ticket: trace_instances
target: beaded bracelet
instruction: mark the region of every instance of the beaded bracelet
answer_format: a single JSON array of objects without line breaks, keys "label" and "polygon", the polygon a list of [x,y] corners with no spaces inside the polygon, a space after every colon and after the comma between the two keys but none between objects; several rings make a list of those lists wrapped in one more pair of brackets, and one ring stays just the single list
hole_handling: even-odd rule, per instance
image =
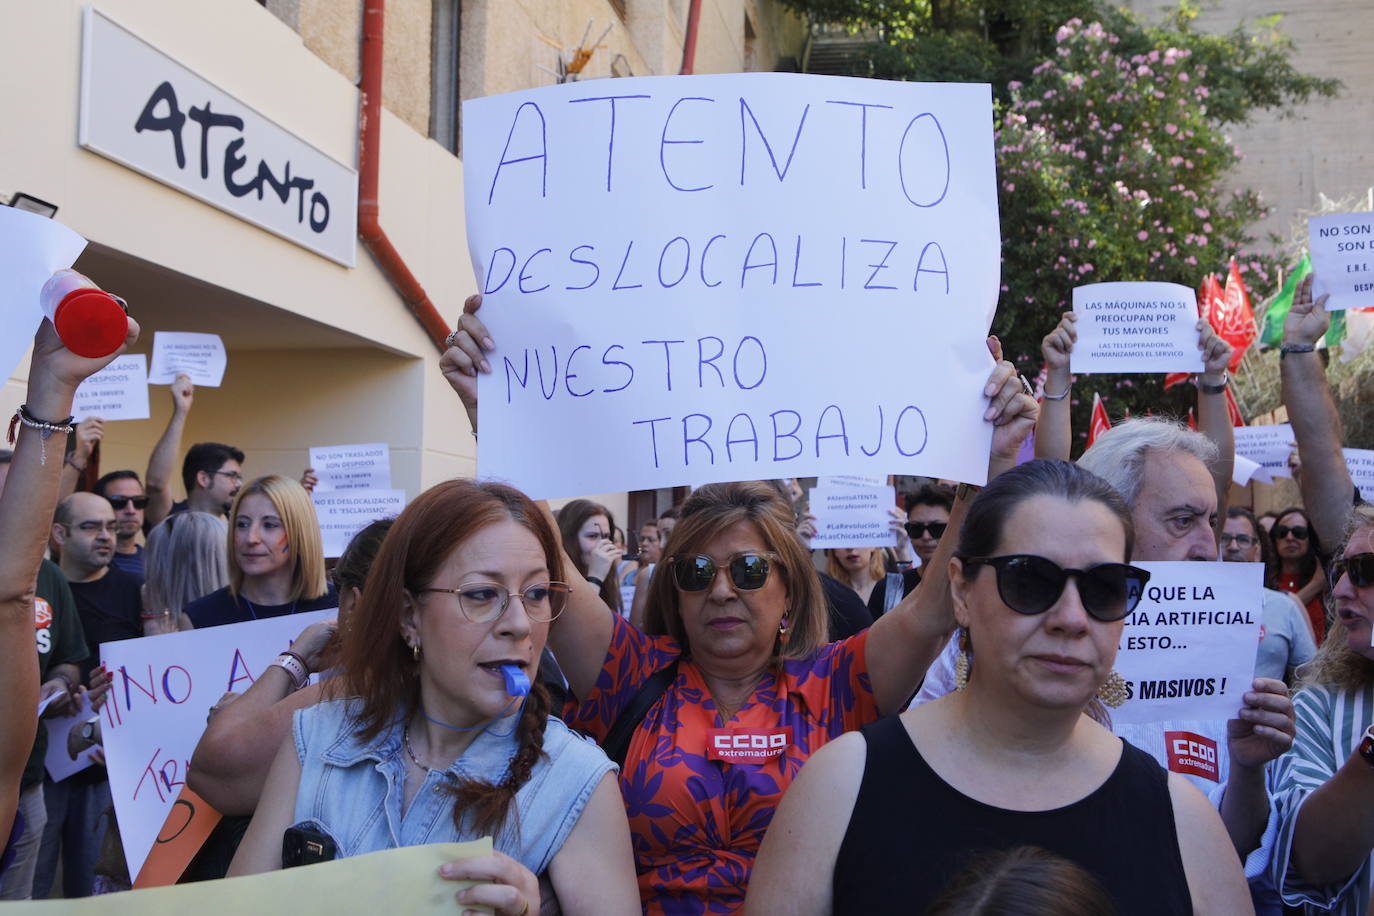
[{"label": "beaded bracelet", "polygon": [[46,465],[46,440],[55,432],[70,434],[73,430],[72,424],[74,417],[69,415],[65,420],[55,422],[36,418],[29,411],[27,405],[21,405],[11,420],[8,429],[8,441],[12,446],[16,440],[17,425],[21,425],[39,431],[41,445],[40,456],[40,464]]}]

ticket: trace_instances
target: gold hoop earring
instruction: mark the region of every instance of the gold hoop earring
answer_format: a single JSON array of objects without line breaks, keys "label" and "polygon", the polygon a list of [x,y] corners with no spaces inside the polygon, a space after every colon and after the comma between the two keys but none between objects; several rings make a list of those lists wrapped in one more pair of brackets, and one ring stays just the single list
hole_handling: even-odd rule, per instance
[{"label": "gold hoop earring", "polygon": [[971,646],[966,628],[960,628],[958,639],[958,652],[955,665],[955,676],[956,690],[961,690],[965,688],[968,682],[971,665]]},{"label": "gold hoop earring", "polygon": [[413,643],[411,647],[414,661],[419,662],[421,654],[421,649],[419,643]]},{"label": "gold hoop earring", "polygon": [[1112,708],[1117,708],[1124,704],[1129,698],[1128,682],[1114,668],[1097,692],[1097,697],[1106,705]]}]

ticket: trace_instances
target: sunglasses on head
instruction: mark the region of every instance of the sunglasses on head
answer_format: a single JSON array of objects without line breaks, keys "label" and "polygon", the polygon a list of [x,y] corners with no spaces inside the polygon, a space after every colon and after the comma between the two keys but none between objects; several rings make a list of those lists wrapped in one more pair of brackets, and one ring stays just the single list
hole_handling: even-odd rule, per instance
[{"label": "sunglasses on head", "polygon": [[1290,535],[1296,539],[1301,540],[1307,540],[1309,536],[1309,527],[1300,525],[1291,527],[1277,524],[1272,529],[1272,536],[1275,541],[1279,540],[1286,536]]},{"label": "sunglasses on head", "polygon": [[147,496],[108,496],[107,500],[115,511],[124,510],[131,502],[135,509],[142,510],[146,508],[148,501]]},{"label": "sunglasses on head", "polygon": [[1352,585],[1358,588],[1365,588],[1374,585],[1374,553],[1362,553],[1346,557],[1337,558],[1330,565],[1328,573],[1330,584],[1333,590],[1344,575],[1348,574]]},{"label": "sunglasses on head", "polygon": [[904,527],[909,537],[914,540],[921,538],[928,529],[932,538],[938,539],[944,535],[948,523],[940,522],[907,522]]},{"label": "sunglasses on head", "polygon": [[[771,569],[771,562],[779,559],[775,553],[744,552],[732,556],[727,565],[732,583],[739,590],[757,590],[765,585]],[[703,591],[710,588],[719,568],[713,559],[704,555],[690,556],[676,556],[670,559],[675,583],[680,590],[690,592]]]},{"label": "sunglasses on head", "polygon": [[1086,612],[1099,621],[1110,622],[1123,619],[1136,607],[1150,578],[1148,571],[1123,563],[1102,563],[1083,569],[1064,568],[1048,558],[1032,555],[1007,555],[996,557],[967,558],[962,560],[964,570],[972,572],[982,565],[992,566],[996,573],[998,592],[1003,602],[1015,612],[1025,615],[1036,615],[1048,611],[1059,599],[1069,578],[1075,577],[1080,600]]}]

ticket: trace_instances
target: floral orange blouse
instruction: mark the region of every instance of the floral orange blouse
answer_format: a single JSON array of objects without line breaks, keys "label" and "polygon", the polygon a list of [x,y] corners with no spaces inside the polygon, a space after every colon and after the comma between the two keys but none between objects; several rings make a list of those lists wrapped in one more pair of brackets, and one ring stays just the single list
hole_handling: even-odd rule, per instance
[{"label": "floral orange blouse", "polygon": [[620,782],[628,814],[644,912],[666,916],[738,913],[742,908],[753,861],[783,793],[810,754],[836,736],[879,718],[865,663],[866,632],[821,648],[807,659],[788,661],[765,675],[750,700],[728,724],[722,721],[700,671],[672,637],[649,637],[617,616],[612,642],[598,681],[568,723],[601,740],[646,679],[681,656],[676,679],[648,712],[630,742]]}]

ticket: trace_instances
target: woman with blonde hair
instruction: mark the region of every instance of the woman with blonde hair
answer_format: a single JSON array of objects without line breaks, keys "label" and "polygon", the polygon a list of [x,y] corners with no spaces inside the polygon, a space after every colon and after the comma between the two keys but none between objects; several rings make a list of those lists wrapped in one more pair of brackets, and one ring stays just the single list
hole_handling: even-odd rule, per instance
[{"label": "woman with blonde hair", "polygon": [[185,511],[170,515],[151,530],[144,549],[145,579],[142,592],[144,634],[149,635],[193,628],[183,611],[189,604],[226,586],[229,579],[225,541],[227,526],[224,520],[211,514],[197,511]]},{"label": "woman with blonde hair", "polygon": [[1294,696],[1298,732],[1291,752],[1280,758],[1269,775],[1280,820],[1278,841],[1271,863],[1272,877],[1288,906],[1304,906],[1307,913],[1364,914],[1369,910],[1374,868],[1374,694],[1374,507],[1364,504],[1353,510],[1343,551],[1330,565],[1329,576],[1334,621],[1317,656],[1300,671],[1302,689]]},{"label": "woman with blonde hair", "polygon": [[830,548],[826,550],[827,562],[826,573],[846,585],[856,593],[866,606],[876,583],[886,576],[884,557],[880,548],[845,548]]},{"label": "woman with blonde hair", "polygon": [[296,613],[338,607],[337,592],[327,583],[319,524],[309,495],[298,482],[275,474],[255,479],[240,490],[231,506],[228,539],[228,585],[185,607],[185,612],[196,629]]}]

